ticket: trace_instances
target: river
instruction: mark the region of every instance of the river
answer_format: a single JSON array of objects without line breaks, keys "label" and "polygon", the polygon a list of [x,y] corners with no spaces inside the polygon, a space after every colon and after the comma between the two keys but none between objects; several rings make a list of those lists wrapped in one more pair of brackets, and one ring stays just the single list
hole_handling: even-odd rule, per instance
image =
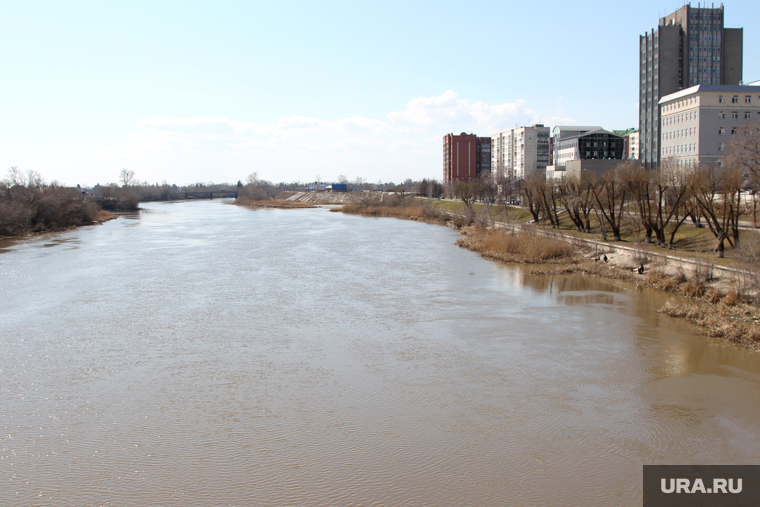
[{"label": "river", "polygon": [[324,210],[252,210],[214,201],[143,204],[143,211],[100,225],[0,244],[0,414],[0,505],[212,506],[353,505],[373,506],[640,505],[642,464],[760,464],[760,356],[695,334],[693,327],[653,311],[674,297],[620,283],[590,278],[528,276],[521,268],[497,265],[453,244],[458,234],[449,228],[402,220],[345,215]]}]

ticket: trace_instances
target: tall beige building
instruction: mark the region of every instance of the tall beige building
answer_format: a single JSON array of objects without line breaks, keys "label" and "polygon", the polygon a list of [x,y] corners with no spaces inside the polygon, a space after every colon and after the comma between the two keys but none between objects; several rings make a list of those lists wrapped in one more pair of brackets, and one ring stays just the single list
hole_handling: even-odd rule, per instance
[{"label": "tall beige building", "polygon": [[671,163],[679,167],[694,167],[701,164],[720,164],[731,137],[739,132],[742,125],[751,121],[760,123],[760,82],[749,86],[715,85],[697,85],[663,97],[659,102],[662,135],[660,158],[663,163]]},{"label": "tall beige building", "polygon": [[551,163],[550,140],[550,129],[541,124],[535,124],[529,127],[521,127],[509,130],[491,136],[491,174],[494,179],[502,178],[527,179],[536,174],[545,177],[546,167]]}]

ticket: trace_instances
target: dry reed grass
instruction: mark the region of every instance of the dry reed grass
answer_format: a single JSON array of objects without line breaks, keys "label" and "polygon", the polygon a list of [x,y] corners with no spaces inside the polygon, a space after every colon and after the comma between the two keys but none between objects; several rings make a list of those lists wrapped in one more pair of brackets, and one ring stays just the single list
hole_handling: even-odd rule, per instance
[{"label": "dry reed grass", "polygon": [[731,289],[725,297],[724,304],[730,306],[734,306],[738,305],[741,301],[741,297],[736,289]]},{"label": "dry reed grass", "polygon": [[722,302],[715,304],[700,303],[696,305],[690,304],[674,304],[668,303],[658,312],[673,317],[682,318],[698,326],[704,335],[723,339],[730,342],[736,343],[753,350],[760,350],[760,326],[758,322],[760,318],[757,308],[742,304],[730,306]]},{"label": "dry reed grass", "polygon": [[683,282],[678,279],[668,275],[661,269],[657,268],[652,270],[646,275],[645,280],[646,285],[655,289],[668,292],[677,292]]},{"label": "dry reed grass", "polygon": [[456,245],[480,253],[483,257],[505,262],[538,263],[556,262],[562,260],[568,260],[580,253],[579,247],[561,238],[550,235],[542,234],[532,229],[519,229],[506,231],[497,229],[485,229],[477,227],[463,230],[463,236],[457,240]]},{"label": "dry reed grass", "polygon": [[113,219],[117,218],[117,215],[115,215],[109,212],[104,210],[101,210],[96,213],[94,221],[102,223]]},{"label": "dry reed grass", "polygon": [[344,204],[340,210],[341,212],[373,216],[392,217],[415,220],[421,220],[433,223],[445,223],[447,220],[447,215],[443,210],[429,203],[424,203],[414,199],[400,199],[389,202],[384,202],[377,199],[369,199],[361,202],[349,204]]},{"label": "dry reed grass", "polygon": [[684,296],[694,299],[701,298],[705,293],[705,288],[704,284],[698,282],[693,280],[688,280],[683,287],[683,292]]}]

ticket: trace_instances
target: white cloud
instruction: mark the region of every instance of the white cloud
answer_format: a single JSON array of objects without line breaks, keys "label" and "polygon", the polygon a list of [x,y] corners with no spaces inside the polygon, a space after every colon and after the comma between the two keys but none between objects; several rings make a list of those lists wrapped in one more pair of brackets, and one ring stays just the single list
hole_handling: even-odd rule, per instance
[{"label": "white cloud", "polygon": [[[438,96],[413,98],[403,110],[389,113],[385,118],[348,117],[332,121],[297,115],[287,116],[267,125],[224,117],[150,118],[138,120],[129,136],[129,142],[119,147],[97,153],[99,162],[134,169],[140,179],[186,183],[198,181],[235,181],[256,170],[262,178],[274,181],[311,181],[317,173],[327,180],[342,174],[363,177],[370,181],[400,181],[408,178],[441,177],[441,139],[446,133],[466,131],[488,136],[507,126],[526,123],[537,116],[522,100],[491,105],[481,101],[471,103],[450,90]],[[563,118],[562,123],[574,123],[570,118]]]},{"label": "white cloud", "polygon": [[508,125],[534,114],[525,104],[523,100],[492,105],[479,101],[471,104],[467,99],[460,99],[455,91],[449,90],[441,95],[433,97],[420,97],[411,100],[404,111],[391,112],[387,117],[395,124],[417,130],[427,129],[433,127],[450,127],[441,131],[470,131],[483,135],[491,135],[503,125]]}]

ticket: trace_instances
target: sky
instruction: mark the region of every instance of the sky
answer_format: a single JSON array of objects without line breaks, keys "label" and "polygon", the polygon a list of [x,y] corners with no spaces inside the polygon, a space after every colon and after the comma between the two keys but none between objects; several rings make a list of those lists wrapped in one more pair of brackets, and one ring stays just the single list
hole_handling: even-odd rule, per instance
[{"label": "sky", "polygon": [[[638,37],[657,26],[658,19],[685,4],[643,0],[634,4],[603,1],[575,2],[430,2],[413,0],[374,2],[142,1],[116,2],[0,1],[0,178],[11,167],[39,172],[47,182],[86,186],[116,182],[121,169],[133,170],[138,180],[154,183],[238,182],[256,171],[258,178],[275,182],[336,181],[340,175],[370,182],[442,177],[442,137],[449,132],[489,136],[506,129],[538,123],[549,125],[598,125],[611,130],[638,126]],[[760,9],[755,0],[725,2],[725,27],[744,27],[744,81],[760,80]]]}]

